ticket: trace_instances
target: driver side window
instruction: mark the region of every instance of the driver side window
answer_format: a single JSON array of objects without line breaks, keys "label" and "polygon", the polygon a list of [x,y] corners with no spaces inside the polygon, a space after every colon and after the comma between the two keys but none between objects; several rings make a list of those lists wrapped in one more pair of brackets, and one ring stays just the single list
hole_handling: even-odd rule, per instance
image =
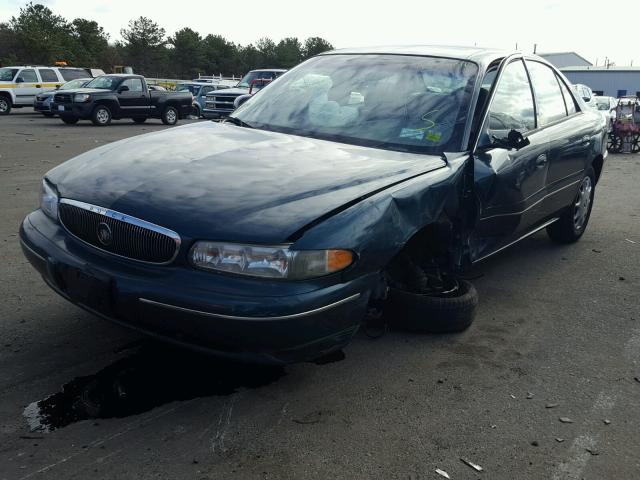
[{"label": "driver side window", "polygon": [[489,110],[488,119],[488,126],[489,134],[499,137],[504,137],[508,131],[515,130],[523,134],[536,128],[534,103],[529,79],[522,60],[515,60],[505,68],[499,80],[493,100]]},{"label": "driver side window", "polygon": [[140,79],[136,78],[129,78],[122,82],[121,86],[126,86],[128,87],[130,92],[141,92],[143,91],[142,82]]}]

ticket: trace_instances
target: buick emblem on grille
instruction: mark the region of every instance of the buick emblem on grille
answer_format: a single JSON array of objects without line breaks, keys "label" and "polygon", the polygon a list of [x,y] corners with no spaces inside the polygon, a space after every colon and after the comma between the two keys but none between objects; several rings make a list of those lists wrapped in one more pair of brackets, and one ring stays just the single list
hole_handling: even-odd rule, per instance
[{"label": "buick emblem on grille", "polygon": [[113,241],[111,229],[108,224],[104,222],[100,222],[97,227],[97,237],[100,243],[105,246],[109,246]]}]

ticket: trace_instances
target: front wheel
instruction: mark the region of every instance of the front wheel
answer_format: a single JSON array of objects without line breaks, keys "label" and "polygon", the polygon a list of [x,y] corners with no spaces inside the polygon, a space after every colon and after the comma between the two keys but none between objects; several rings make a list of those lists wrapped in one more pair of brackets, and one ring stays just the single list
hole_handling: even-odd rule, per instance
[{"label": "front wheel", "polygon": [[66,124],[76,124],[79,120],[79,118],[74,116],[60,116],[61,120]]},{"label": "front wheel", "polygon": [[12,106],[11,103],[10,99],[5,96],[0,96],[0,115],[8,115],[11,111]]},{"label": "front wheel", "polygon": [[94,110],[92,116],[92,121],[94,125],[99,126],[106,126],[111,122],[112,116],[110,111],[107,107],[103,105],[98,105]]},{"label": "front wheel", "polygon": [[167,106],[163,111],[161,117],[163,124],[168,125],[175,125],[178,120],[178,112],[176,108],[172,106]]},{"label": "front wheel", "polygon": [[583,234],[587,226],[590,216],[592,208],[595,188],[595,177],[593,168],[589,167],[580,183],[578,191],[571,205],[566,208],[558,220],[547,227],[547,233],[552,240],[559,243],[572,243],[578,241]]}]

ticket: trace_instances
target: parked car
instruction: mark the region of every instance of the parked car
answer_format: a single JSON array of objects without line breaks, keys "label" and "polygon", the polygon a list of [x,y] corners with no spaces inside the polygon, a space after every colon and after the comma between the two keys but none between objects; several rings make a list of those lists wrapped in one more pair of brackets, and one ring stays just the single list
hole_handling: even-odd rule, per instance
[{"label": "parked car", "polygon": [[596,101],[596,97],[589,86],[581,84],[575,84],[571,87],[573,87],[574,91],[579,95],[587,106],[595,110],[599,110],[598,105]]},{"label": "parked car", "polygon": [[53,90],[47,91],[36,95],[33,105],[34,111],[40,112],[49,117],[56,115],[51,109],[51,103],[52,103],[54,94],[58,91],[70,90],[84,87],[89,82],[93,79],[89,78],[79,78],[81,79],[72,80]]},{"label": "parked car", "polygon": [[595,100],[597,105],[598,110],[607,118],[608,124],[608,130],[610,133],[616,120],[616,108],[618,104],[618,100],[615,98],[607,96],[595,96]]},{"label": "parked car", "polygon": [[181,83],[176,86],[176,91],[183,92],[189,91],[193,96],[194,100],[193,107],[194,107],[193,114],[199,118],[202,116],[202,112],[205,106],[205,99],[207,94],[214,91],[231,88],[229,85],[212,83],[213,82],[206,82],[200,81],[198,82]]},{"label": "parked car", "polygon": [[282,363],[315,359],[345,346],[358,330],[367,311],[380,309],[389,320],[411,329],[455,332],[469,327],[478,297],[474,287],[458,275],[462,270],[545,228],[552,240],[567,244],[579,240],[587,227],[596,187],[606,155],[606,130],[602,116],[578,102],[564,75],[537,55],[470,48],[413,46],[329,51],[300,64],[221,122],[203,122],[111,143],[83,154],[49,171],[43,179],[40,208],[26,217],[19,232],[24,254],[54,290],[91,313],[168,341],[238,359]]},{"label": "parked car", "polygon": [[131,118],[137,123],[142,123],[149,118],[160,118],[164,124],[171,125],[176,124],[179,118],[183,118],[190,113],[192,106],[192,98],[190,94],[179,92],[157,91],[150,91],[143,76],[137,75],[113,74],[99,77],[86,84],[84,88],[55,93],[51,107],[53,112],[58,113],[64,123],[75,124],[81,119],[90,119],[95,125],[102,126],[108,125],[112,119]]},{"label": "parked car", "polygon": [[283,69],[263,69],[251,71],[242,78],[234,88],[227,89],[221,92],[217,91],[211,92],[206,96],[203,114],[205,118],[214,119],[224,118],[236,109],[234,102],[239,96],[255,93],[272,81],[287,71]]},{"label": "parked car", "polygon": [[8,66],[0,69],[0,115],[8,115],[13,108],[20,108],[33,105],[36,95],[59,87],[67,81],[104,74],[103,70],[85,68],[34,66]]}]

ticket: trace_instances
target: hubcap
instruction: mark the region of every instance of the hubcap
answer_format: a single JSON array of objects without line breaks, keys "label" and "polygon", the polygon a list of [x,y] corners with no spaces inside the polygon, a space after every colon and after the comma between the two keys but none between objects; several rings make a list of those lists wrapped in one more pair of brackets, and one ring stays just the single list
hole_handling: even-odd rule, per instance
[{"label": "hubcap", "polygon": [[105,123],[108,121],[109,117],[109,113],[104,109],[100,109],[97,113],[97,118],[100,123]]},{"label": "hubcap", "polygon": [[169,123],[174,123],[176,120],[176,114],[174,110],[168,110],[166,114],[166,118]]},{"label": "hubcap", "polygon": [[574,222],[574,227],[576,231],[580,231],[584,226],[587,219],[591,202],[592,190],[593,189],[592,185],[591,178],[587,176],[583,180],[576,198],[574,206],[574,214],[573,218]]},{"label": "hubcap", "polygon": [[0,112],[6,112],[8,109],[8,102],[4,99],[0,99]]}]

